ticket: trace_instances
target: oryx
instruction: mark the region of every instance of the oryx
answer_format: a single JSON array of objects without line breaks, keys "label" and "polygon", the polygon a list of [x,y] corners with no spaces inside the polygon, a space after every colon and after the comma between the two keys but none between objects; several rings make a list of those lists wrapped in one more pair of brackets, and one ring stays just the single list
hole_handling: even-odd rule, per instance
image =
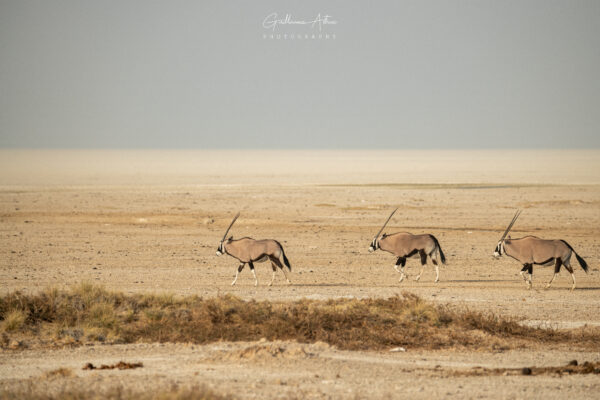
[{"label": "oryx", "polygon": [[[572,291],[576,285],[573,269],[570,264],[571,255],[574,254],[583,270],[587,273],[588,266],[584,259],[580,257],[570,245],[565,240],[546,240],[533,236],[527,236],[516,239],[506,238],[507,235],[522,211],[518,209],[497,245],[493,256],[497,258],[505,254],[519,261],[523,266],[520,273],[523,278],[527,283],[528,289],[532,288],[532,273],[533,265],[552,265],[554,262],[554,275],[546,287],[548,289],[558,274],[562,264],[568,270],[572,278]],[[528,277],[524,276],[526,271],[528,272]]]},{"label": "oryx", "polygon": [[[419,254],[421,262],[421,270],[415,279],[415,282],[419,280],[424,270],[425,265],[427,262],[427,256],[429,256],[435,266],[436,274],[435,282],[439,282],[439,270],[438,259],[445,264],[446,260],[443,252],[437,239],[432,234],[425,234],[415,235],[408,233],[404,233],[384,234],[379,236],[396,211],[396,209],[390,215],[380,230],[375,236],[369,248],[369,253],[379,249],[386,251],[393,254],[398,257],[394,267],[401,275],[399,281],[402,282],[404,278],[409,276],[404,271],[406,262],[406,258]],[[401,269],[397,268],[401,265]]]},{"label": "oryx", "polygon": [[255,281],[255,286],[259,285],[254,268],[254,262],[264,262],[268,260],[271,262],[273,272],[272,279],[269,286],[273,284],[277,267],[282,270],[288,283],[291,283],[280,260],[281,256],[285,265],[291,272],[291,266],[286,256],[282,246],[278,241],[270,239],[262,240],[257,240],[247,237],[235,240],[231,236],[226,241],[226,237],[230,229],[241,213],[237,213],[225,233],[215,254],[219,256],[225,253],[237,259],[241,262],[237,269],[235,277],[231,285],[235,284],[239,274],[247,263],[252,271]]}]

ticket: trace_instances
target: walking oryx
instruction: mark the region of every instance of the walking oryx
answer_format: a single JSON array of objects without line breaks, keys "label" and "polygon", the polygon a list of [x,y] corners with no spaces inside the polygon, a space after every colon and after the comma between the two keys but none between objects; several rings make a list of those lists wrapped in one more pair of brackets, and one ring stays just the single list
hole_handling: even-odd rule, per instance
[{"label": "walking oryx", "polygon": [[[494,255],[497,258],[505,254],[519,261],[523,266],[520,273],[523,278],[527,283],[529,290],[532,286],[532,272],[533,264],[542,265],[552,265],[554,262],[554,275],[546,287],[548,289],[558,274],[562,264],[568,270],[572,278],[572,291],[576,285],[573,269],[570,264],[571,255],[574,254],[583,270],[587,273],[588,266],[584,259],[580,257],[570,245],[565,240],[546,240],[538,238],[534,236],[527,236],[517,239],[505,238],[520,214],[521,210],[518,210],[495,248]],[[523,274],[528,271],[528,278]]]},{"label": "walking oryx", "polygon": [[258,282],[254,268],[254,262],[264,262],[268,260],[271,262],[273,272],[272,279],[269,286],[273,284],[277,267],[282,270],[288,283],[291,283],[280,260],[281,256],[285,265],[291,272],[291,266],[285,254],[282,246],[278,241],[269,239],[265,240],[257,240],[247,237],[235,240],[232,236],[225,240],[230,229],[241,213],[237,213],[233,220],[227,229],[222,239],[216,252],[217,257],[225,253],[237,259],[241,262],[237,269],[236,275],[231,285],[235,284],[239,274],[247,263],[248,264],[255,278],[255,286],[257,286]]},{"label": "walking oryx", "polygon": [[[427,262],[427,256],[429,256],[435,266],[436,274],[435,282],[439,282],[439,272],[438,259],[445,264],[446,260],[443,252],[437,239],[432,234],[427,234],[413,235],[409,233],[396,233],[388,235],[384,234],[379,236],[396,211],[396,208],[391,214],[380,230],[375,236],[369,248],[369,253],[379,249],[389,252],[398,257],[394,267],[401,275],[399,281],[402,282],[404,278],[409,276],[404,271],[406,262],[406,258],[419,254],[421,261],[421,270],[415,281],[419,280],[424,270],[425,265]],[[401,266],[400,271],[397,266]]]}]

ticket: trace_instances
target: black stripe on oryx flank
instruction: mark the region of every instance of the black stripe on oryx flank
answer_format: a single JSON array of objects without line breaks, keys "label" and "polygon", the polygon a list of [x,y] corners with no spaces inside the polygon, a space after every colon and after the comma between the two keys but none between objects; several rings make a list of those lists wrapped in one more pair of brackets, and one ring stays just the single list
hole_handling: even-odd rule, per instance
[{"label": "black stripe on oryx flank", "polygon": [[554,261],[555,257],[552,257],[547,260],[543,262],[535,262],[532,264],[540,265],[544,265],[550,263],[553,259]]},{"label": "black stripe on oryx flank", "polygon": [[521,270],[522,272],[526,271],[530,274],[532,274],[533,266],[533,264],[531,264],[527,263],[529,264],[524,264],[522,269]]},{"label": "black stripe on oryx flank", "polygon": [[411,257],[417,253],[418,253],[419,250],[415,249],[413,249],[410,253],[404,256],[406,258],[407,258]]}]

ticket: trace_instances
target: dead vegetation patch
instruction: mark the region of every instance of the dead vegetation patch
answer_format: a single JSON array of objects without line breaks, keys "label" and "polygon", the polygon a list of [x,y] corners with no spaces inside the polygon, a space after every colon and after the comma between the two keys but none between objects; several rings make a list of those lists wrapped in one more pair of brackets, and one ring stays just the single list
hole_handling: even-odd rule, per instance
[{"label": "dead vegetation patch", "polygon": [[137,363],[133,363],[121,361],[117,363],[109,365],[102,364],[101,366],[97,367],[90,363],[88,363],[81,369],[86,370],[94,370],[99,369],[97,370],[117,369],[121,370],[130,369],[134,369],[143,367],[143,363],[139,362]]},{"label": "dead vegetation patch", "polygon": [[458,376],[479,376],[502,375],[506,376],[511,375],[556,375],[560,376],[564,375],[581,374],[600,374],[600,362],[586,362],[579,364],[576,359],[563,366],[553,367],[535,367],[513,368],[492,368],[474,367],[473,369],[465,371],[454,371],[451,375]]},{"label": "dead vegetation patch", "polygon": [[247,301],[229,295],[205,299],[196,296],[178,297],[171,295],[129,295],[107,291],[99,286],[84,284],[67,291],[51,289],[35,295],[26,295],[16,292],[0,297],[0,320],[4,321],[16,312],[25,317],[18,329],[4,330],[0,345],[6,349],[15,339],[31,347],[77,346],[87,342],[122,343],[147,342],[179,342],[200,344],[218,341],[290,340],[305,343],[324,342],[345,350],[384,350],[395,347],[427,349],[458,348],[498,350],[533,346],[546,343],[561,344],[592,351],[600,349],[600,328],[590,327],[568,330],[545,329],[520,325],[517,320],[487,313],[452,309],[425,301],[410,293],[386,299],[366,299],[300,300],[291,302]]}]

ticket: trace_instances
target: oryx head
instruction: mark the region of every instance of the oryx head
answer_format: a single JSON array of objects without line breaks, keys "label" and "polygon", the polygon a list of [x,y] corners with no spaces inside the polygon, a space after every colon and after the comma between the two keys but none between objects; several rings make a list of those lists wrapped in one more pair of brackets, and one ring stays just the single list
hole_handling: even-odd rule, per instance
[{"label": "oryx head", "polygon": [[494,257],[498,258],[499,257],[504,254],[505,254],[504,245],[506,237],[512,227],[519,216],[521,212],[521,210],[517,210],[514,216],[498,243],[494,251]]},{"label": "oryx head", "polygon": [[379,249],[379,237],[381,233],[392,217],[397,210],[396,208],[390,215],[379,231],[375,236],[369,247],[369,252],[372,252],[378,249]]},{"label": "oryx head", "polygon": [[[224,247],[224,243],[228,233],[230,229],[240,215],[239,211],[233,219],[226,231],[222,239],[219,244],[218,248],[215,255],[219,256],[225,253]],[[229,240],[233,239],[230,236]]]}]

